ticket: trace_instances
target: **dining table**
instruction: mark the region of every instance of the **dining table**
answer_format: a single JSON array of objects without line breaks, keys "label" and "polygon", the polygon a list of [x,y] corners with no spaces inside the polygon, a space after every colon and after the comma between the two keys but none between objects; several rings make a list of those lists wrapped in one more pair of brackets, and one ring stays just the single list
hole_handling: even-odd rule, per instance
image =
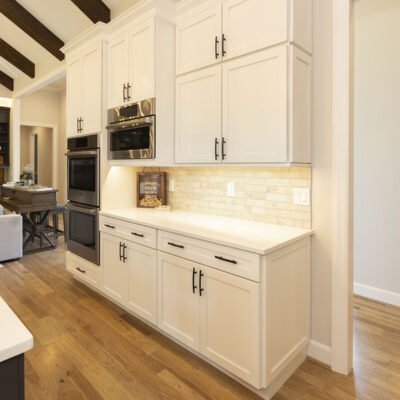
[{"label": "dining table", "polygon": [[[37,252],[49,250],[53,249],[57,247],[55,238],[52,241],[48,234],[48,217],[51,212],[57,209],[57,202],[56,198],[57,190],[49,188],[38,186],[2,185],[1,190],[0,203],[6,210],[19,214],[24,218],[23,231],[24,241],[23,243],[24,255]],[[33,245],[38,238],[38,246]]]}]

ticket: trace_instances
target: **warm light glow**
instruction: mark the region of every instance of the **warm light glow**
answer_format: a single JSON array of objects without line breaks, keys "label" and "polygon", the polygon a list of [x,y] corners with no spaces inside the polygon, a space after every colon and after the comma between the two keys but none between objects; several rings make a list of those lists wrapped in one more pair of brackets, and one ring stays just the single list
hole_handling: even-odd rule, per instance
[{"label": "warm light glow", "polygon": [[0,106],[5,107],[11,107],[12,103],[12,99],[10,98],[0,97]]}]

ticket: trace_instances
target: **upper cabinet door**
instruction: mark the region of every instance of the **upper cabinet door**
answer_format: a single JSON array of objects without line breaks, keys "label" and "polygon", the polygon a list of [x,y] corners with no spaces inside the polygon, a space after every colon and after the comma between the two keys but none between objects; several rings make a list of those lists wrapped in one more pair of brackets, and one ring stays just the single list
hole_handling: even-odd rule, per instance
[{"label": "upper cabinet door", "polygon": [[83,116],[82,103],[82,60],[80,57],[73,60],[67,64],[67,74],[66,72],[67,86],[67,137],[71,136],[75,136],[79,134],[79,119]]},{"label": "upper cabinet door", "polygon": [[223,3],[223,31],[225,39],[224,46],[225,52],[224,59],[228,59],[248,53],[287,41],[288,33],[288,5],[286,0],[228,0]]},{"label": "upper cabinet door", "polygon": [[128,36],[124,34],[116,37],[109,42],[108,61],[109,59],[108,68],[108,107],[111,108],[123,105],[126,101],[126,90],[123,85],[127,85],[129,78],[129,57],[128,53],[129,49],[128,42]]},{"label": "upper cabinet door", "polygon": [[176,122],[175,163],[221,163],[220,147],[221,143],[221,65],[217,65],[178,77],[176,81]]},{"label": "upper cabinet door", "polygon": [[202,292],[200,299],[201,345],[201,353],[209,359],[257,388],[260,388],[260,293],[260,287],[258,283],[207,267],[201,266],[202,274],[201,286]]},{"label": "upper cabinet door", "polygon": [[128,274],[128,298],[127,307],[136,314],[153,324],[157,324],[157,250],[129,242],[127,250]]},{"label": "upper cabinet door", "polygon": [[[135,102],[149,98],[155,97],[155,23],[153,19],[146,23],[136,27],[129,32],[129,77],[128,97],[128,103]],[[162,68],[161,64],[158,68]]]},{"label": "upper cabinet door", "polygon": [[210,65],[220,62],[222,57],[221,36],[222,31],[221,26],[222,20],[221,9],[221,5],[218,5],[177,25],[176,30],[176,71],[177,75],[181,74]]},{"label": "upper cabinet door", "polygon": [[101,131],[102,113],[102,56],[102,44],[98,44],[97,46],[84,53],[83,58],[83,117],[82,125],[83,133],[88,134],[96,133]]},{"label": "upper cabinet door", "polygon": [[254,163],[287,162],[287,104],[288,48],[286,44],[281,46],[268,49],[224,63],[223,68],[223,136],[226,141],[225,150],[225,161],[233,163]]}]

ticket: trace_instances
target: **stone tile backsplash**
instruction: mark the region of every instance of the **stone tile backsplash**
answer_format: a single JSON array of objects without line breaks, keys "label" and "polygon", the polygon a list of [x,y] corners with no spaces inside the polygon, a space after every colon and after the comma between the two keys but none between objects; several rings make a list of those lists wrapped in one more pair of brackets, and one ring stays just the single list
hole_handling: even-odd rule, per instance
[{"label": "stone tile backsplash", "polygon": [[[175,184],[174,192],[167,191],[168,202],[174,209],[178,209],[259,221],[269,223],[286,225],[307,228],[311,228],[311,206],[297,205],[293,203],[293,188],[311,188],[311,167],[167,167],[160,170],[167,172],[168,181],[173,179]],[[227,182],[233,182],[235,186],[235,197],[227,197]]]}]

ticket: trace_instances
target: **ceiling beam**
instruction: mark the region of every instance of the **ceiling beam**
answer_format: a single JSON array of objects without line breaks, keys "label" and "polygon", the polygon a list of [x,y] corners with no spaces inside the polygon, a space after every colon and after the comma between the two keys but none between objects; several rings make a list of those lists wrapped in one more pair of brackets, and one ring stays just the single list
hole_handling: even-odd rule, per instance
[{"label": "ceiling beam", "polygon": [[12,91],[14,90],[14,79],[9,76],[1,71],[0,72],[0,84]]},{"label": "ceiling beam", "polygon": [[33,78],[35,77],[35,64],[32,62],[22,54],[15,49],[2,39],[0,37],[0,57],[2,57],[30,77]]},{"label": "ceiling beam", "polygon": [[0,12],[37,42],[53,55],[60,60],[64,60],[65,56],[59,49],[64,46],[64,42],[55,35],[30,13],[15,0],[0,0]]},{"label": "ceiling beam", "polygon": [[100,0],[70,0],[91,20],[94,24],[100,21],[106,23],[110,22],[110,9]]}]

